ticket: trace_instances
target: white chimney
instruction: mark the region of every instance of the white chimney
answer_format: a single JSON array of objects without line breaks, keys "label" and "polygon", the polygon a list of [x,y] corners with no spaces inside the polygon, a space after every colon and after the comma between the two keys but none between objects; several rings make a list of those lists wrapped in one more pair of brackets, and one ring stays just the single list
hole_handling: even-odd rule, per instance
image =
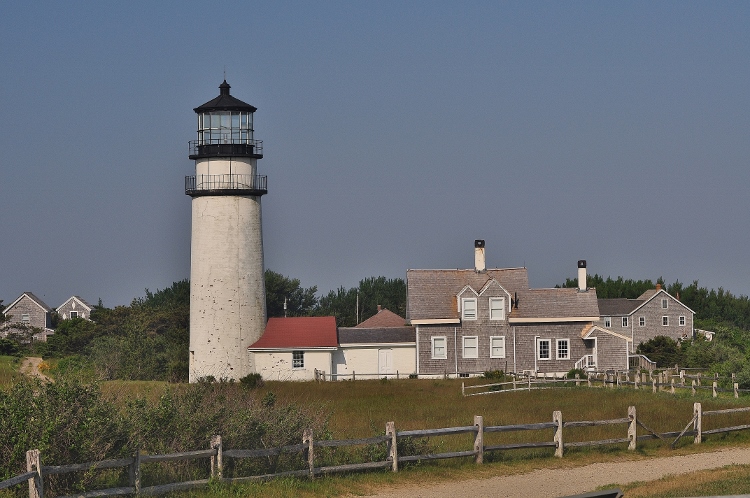
[{"label": "white chimney", "polygon": [[474,250],[475,258],[475,270],[477,273],[484,272],[486,268],[485,257],[485,240],[475,240],[475,252]]},{"label": "white chimney", "polygon": [[578,260],[578,292],[585,292],[587,289],[587,282],[586,261],[584,260]]}]

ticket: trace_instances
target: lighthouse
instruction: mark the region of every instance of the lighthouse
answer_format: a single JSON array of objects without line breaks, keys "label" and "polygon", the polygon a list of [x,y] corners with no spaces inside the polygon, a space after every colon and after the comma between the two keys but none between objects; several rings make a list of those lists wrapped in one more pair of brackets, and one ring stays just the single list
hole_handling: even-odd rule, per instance
[{"label": "lighthouse", "polygon": [[257,161],[263,157],[262,141],[254,139],[253,118],[256,108],[230,95],[230,85],[224,80],[219,87],[219,96],[194,109],[197,116],[197,139],[189,142],[190,159],[195,161],[195,175],[185,178],[185,193],[191,197],[192,213],[191,242],[189,376],[190,383],[211,375],[215,379],[239,379],[255,371],[247,348],[262,336],[266,322],[266,310],[262,232],[261,197],[267,193],[267,177],[258,175]]}]

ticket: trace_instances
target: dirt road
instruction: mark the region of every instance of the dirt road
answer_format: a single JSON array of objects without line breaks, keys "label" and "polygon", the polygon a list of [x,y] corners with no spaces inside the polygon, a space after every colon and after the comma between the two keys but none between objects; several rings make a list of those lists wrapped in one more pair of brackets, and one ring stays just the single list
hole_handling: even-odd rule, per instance
[{"label": "dirt road", "polygon": [[27,357],[22,360],[20,368],[20,372],[26,375],[38,377],[43,380],[51,382],[53,380],[39,370],[39,365],[42,363],[43,359],[39,357]]},{"label": "dirt road", "polygon": [[523,474],[443,483],[435,485],[410,485],[389,490],[372,496],[379,498],[427,498],[460,498],[483,497],[508,498],[552,498],[594,491],[597,487],[613,484],[622,485],[638,481],[652,481],[670,474],[681,474],[701,470],[718,468],[734,464],[750,464],[750,448],[732,448],[718,451],[679,456],[593,464],[575,468],[542,469]]}]

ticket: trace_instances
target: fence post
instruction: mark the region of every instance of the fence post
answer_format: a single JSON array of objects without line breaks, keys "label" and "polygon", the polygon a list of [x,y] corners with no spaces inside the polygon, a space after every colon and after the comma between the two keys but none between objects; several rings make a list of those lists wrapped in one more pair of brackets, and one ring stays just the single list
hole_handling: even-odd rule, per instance
[{"label": "fence post", "polygon": [[717,396],[717,382],[715,381],[713,381],[712,386],[712,397],[716,398]]},{"label": "fence post", "polygon": [[696,394],[696,381],[694,378],[692,381],[692,396],[695,396]]},{"label": "fence post", "polygon": [[694,414],[695,420],[693,425],[694,427],[695,435],[694,444],[700,444],[702,441],[702,408],[701,403],[697,402],[694,405]]},{"label": "fence post", "polygon": [[637,390],[639,389],[639,380],[640,375],[636,372],[634,375],[634,389]]},{"label": "fence post", "polygon": [[553,440],[556,444],[555,456],[561,458],[563,455],[563,422],[562,415],[561,411],[553,411],[553,422],[557,424]]},{"label": "fence post", "polygon": [[588,373],[587,378],[588,383],[588,387],[591,388],[592,386],[591,377],[591,373]]},{"label": "fence post", "polygon": [[462,386],[461,393],[462,391],[462,396],[465,396],[465,384],[466,383],[462,382]]},{"label": "fence post", "polygon": [[680,382],[683,387],[685,384],[685,372],[686,371],[682,370],[679,372],[680,378]]},{"label": "fence post", "polygon": [[140,451],[141,450],[137,449],[134,455],[132,464],[128,467],[129,474],[129,478],[130,486],[134,488],[134,494],[140,494],[141,483],[140,472]]},{"label": "fence post", "polygon": [[653,393],[657,393],[658,388],[657,387],[657,381],[656,379],[652,379],[652,391]]},{"label": "fence post", "polygon": [[309,469],[309,476],[312,480],[314,477],[314,451],[313,432],[311,428],[303,430],[303,444],[308,444],[307,450],[308,454],[307,457]]},{"label": "fence post", "polygon": [[735,383],[733,384],[734,388],[734,397],[736,400],[739,396],[738,387],[738,383]]},{"label": "fence post", "polygon": [[576,387],[580,387],[580,374],[575,374],[576,383]]},{"label": "fence post", "polygon": [[674,378],[671,378],[671,387],[670,391],[674,396],[675,392],[675,382]]},{"label": "fence post", "polygon": [[698,372],[697,375],[697,385],[700,386],[701,386],[701,372]]},{"label": "fence post", "polygon": [[36,449],[26,451],[26,456],[27,472],[35,471],[36,475],[28,480],[29,488],[29,498],[43,498],[43,481],[40,450]]},{"label": "fence post", "polygon": [[398,472],[398,463],[397,440],[397,433],[395,427],[395,422],[391,421],[386,423],[386,436],[390,436],[391,438],[388,442],[388,446],[387,448],[388,454],[387,458],[391,460],[392,464],[392,472]]},{"label": "fence post", "polygon": [[216,450],[217,454],[211,457],[211,478],[216,478],[221,481],[223,474],[223,456],[222,454],[223,450],[222,439],[221,435],[214,435],[211,439],[210,444],[210,448]]},{"label": "fence post", "polygon": [[476,433],[475,438],[474,445],[475,459],[475,463],[479,464],[483,464],[483,450],[484,452],[483,435],[484,430],[483,421],[483,417],[475,415],[474,418],[474,424]]},{"label": "fence post", "polygon": [[628,406],[628,416],[629,420],[628,431],[628,437],[629,441],[628,450],[636,450],[637,435],[637,431],[636,406]]}]

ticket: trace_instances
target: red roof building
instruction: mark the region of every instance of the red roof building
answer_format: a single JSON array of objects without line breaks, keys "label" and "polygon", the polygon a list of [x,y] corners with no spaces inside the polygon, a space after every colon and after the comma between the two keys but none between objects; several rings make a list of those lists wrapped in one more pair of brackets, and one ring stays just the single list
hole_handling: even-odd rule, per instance
[{"label": "red roof building", "polygon": [[307,317],[269,318],[264,333],[259,340],[250,346],[248,350],[289,349],[334,348],[338,346],[336,321],[334,316],[325,317]]}]

